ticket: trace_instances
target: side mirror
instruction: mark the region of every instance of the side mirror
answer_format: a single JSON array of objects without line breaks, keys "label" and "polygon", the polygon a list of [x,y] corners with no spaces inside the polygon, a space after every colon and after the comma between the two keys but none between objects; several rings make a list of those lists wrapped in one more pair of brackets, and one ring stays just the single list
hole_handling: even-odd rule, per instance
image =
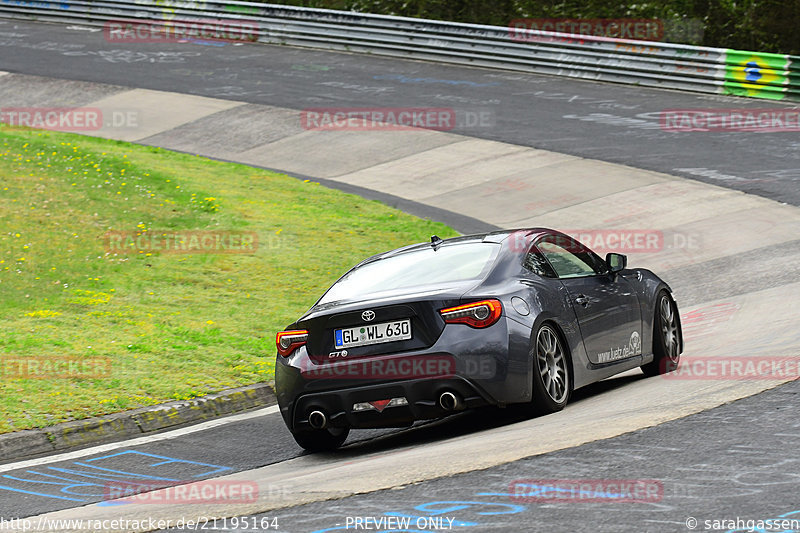
[{"label": "side mirror", "polygon": [[620,271],[626,268],[627,262],[627,258],[625,255],[616,253],[608,253],[605,260],[609,268],[611,273],[615,273]]}]

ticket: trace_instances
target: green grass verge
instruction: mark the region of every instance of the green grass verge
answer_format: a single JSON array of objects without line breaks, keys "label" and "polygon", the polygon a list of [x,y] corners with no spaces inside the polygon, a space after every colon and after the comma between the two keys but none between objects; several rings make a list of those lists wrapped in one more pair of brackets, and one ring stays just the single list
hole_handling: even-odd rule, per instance
[{"label": "green grass verge", "polygon": [[[444,237],[457,234],[442,224],[415,218],[379,203],[260,169],[116,141],[0,126],[0,381],[0,433],[42,426],[178,399],[187,399],[223,389],[274,379],[274,334],[311,306],[323,290],[354,263],[371,254],[427,239],[434,233]],[[192,253],[110,253],[104,235],[109,231],[139,232],[147,235],[184,230],[253,231],[259,238],[253,254]],[[61,377],[47,370],[47,361],[109,361],[109,370],[96,375]],[[20,374],[20,368],[31,370],[31,361],[42,363],[37,373]]]}]

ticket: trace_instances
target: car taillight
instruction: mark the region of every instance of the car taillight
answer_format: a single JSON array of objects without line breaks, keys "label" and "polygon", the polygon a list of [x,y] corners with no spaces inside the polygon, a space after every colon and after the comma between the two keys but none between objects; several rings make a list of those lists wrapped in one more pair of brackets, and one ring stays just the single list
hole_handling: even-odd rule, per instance
[{"label": "car taillight", "polygon": [[500,301],[495,299],[491,299],[444,309],[439,311],[446,323],[463,323],[475,328],[484,328],[492,325],[500,318],[502,311],[502,305]]},{"label": "car taillight", "polygon": [[277,333],[276,340],[277,350],[280,355],[287,358],[294,350],[306,344],[308,336],[308,330],[291,330]]}]

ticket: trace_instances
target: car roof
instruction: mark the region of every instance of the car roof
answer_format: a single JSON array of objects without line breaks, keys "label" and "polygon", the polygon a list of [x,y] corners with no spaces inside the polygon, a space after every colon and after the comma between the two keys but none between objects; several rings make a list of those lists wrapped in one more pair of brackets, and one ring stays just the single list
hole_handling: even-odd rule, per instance
[{"label": "car roof", "polygon": [[[537,227],[533,228],[524,228],[497,230],[489,232],[459,236],[441,240],[437,246],[481,242],[496,243],[500,244],[514,234],[520,234],[526,238],[534,239],[542,234],[549,233],[554,233],[561,234],[557,231],[548,228]],[[374,255],[360,262],[356,267],[378,260],[391,257],[405,253],[428,248],[432,245],[434,237],[432,237],[432,241],[412,244],[396,249]]]},{"label": "car roof", "polygon": [[483,234],[482,234],[484,242],[495,242],[499,243],[503,241],[513,234],[520,234],[525,237],[535,237],[545,233],[561,233],[548,228],[537,227],[535,228],[521,228],[495,231]]}]

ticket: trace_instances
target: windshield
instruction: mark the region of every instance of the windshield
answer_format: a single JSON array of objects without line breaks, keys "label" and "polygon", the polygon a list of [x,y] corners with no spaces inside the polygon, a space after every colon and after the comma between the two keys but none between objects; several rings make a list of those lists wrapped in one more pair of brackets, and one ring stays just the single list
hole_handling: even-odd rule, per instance
[{"label": "windshield", "polygon": [[499,250],[499,245],[494,243],[472,242],[447,245],[442,245],[436,251],[431,247],[408,252],[367,263],[351,271],[330,288],[318,303],[320,304],[382,292],[448,282],[480,279],[487,273]]}]

